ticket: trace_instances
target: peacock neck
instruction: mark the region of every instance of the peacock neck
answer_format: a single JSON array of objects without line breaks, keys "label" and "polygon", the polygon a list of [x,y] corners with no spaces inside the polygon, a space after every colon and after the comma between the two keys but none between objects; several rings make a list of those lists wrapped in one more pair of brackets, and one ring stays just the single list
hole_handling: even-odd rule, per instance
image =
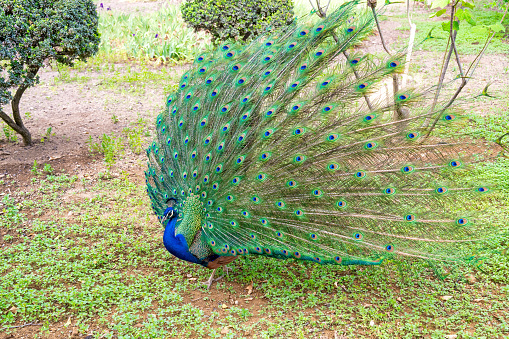
[{"label": "peacock neck", "polygon": [[173,215],[169,221],[168,221],[164,230],[163,240],[164,246],[173,255],[181,259],[198,264],[202,264],[202,261],[197,258],[189,250],[197,231],[193,230],[197,222],[196,219],[201,223],[201,214],[197,214],[194,219],[191,218],[196,209],[191,209],[184,207],[184,213],[188,212],[181,221],[180,224],[176,215]]}]

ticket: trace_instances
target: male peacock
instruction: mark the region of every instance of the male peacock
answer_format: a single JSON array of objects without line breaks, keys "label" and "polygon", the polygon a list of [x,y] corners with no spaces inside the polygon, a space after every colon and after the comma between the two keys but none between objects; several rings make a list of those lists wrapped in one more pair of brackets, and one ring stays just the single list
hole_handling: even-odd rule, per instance
[{"label": "male peacock", "polygon": [[[147,188],[153,208],[165,227],[164,244],[168,251],[179,258],[214,269],[234,260],[238,255],[258,254],[281,259],[292,258],[326,264],[380,264],[383,259],[394,255],[443,261],[473,261],[478,257],[472,242],[485,238],[491,231],[480,219],[466,210],[475,195],[490,191],[486,186],[464,187],[453,183],[468,166],[468,142],[442,141],[437,137],[459,118],[457,114],[447,113],[440,104],[432,106],[427,95],[432,90],[400,92],[390,99],[374,94],[380,81],[402,70],[404,52],[380,61],[369,55],[351,54],[346,61],[340,61],[347,49],[356,45],[372,28],[372,15],[354,15],[356,1],[345,4],[315,25],[296,22],[284,29],[268,33],[246,46],[224,44],[211,54],[197,57],[194,68],[182,77],[178,91],[168,97],[166,110],[157,117],[157,139],[147,150],[150,165],[146,172]],[[393,114],[402,108],[411,115],[394,120]]]}]

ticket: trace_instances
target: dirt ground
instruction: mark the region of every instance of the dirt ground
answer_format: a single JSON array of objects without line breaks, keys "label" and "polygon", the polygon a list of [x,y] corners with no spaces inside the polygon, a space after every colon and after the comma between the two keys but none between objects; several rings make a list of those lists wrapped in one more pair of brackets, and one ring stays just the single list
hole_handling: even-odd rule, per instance
[{"label": "dirt ground", "polygon": [[[147,88],[143,95],[117,92],[113,89],[101,89],[97,73],[91,75],[91,80],[85,83],[59,83],[55,81],[59,74],[55,69],[47,68],[40,72],[41,84],[27,90],[21,101],[21,109],[23,113],[30,112],[30,118],[25,118],[26,125],[33,135],[34,145],[30,147],[24,147],[20,142],[14,143],[0,139],[0,179],[9,176],[15,180],[15,184],[7,184],[2,186],[3,193],[8,193],[11,189],[30,186],[30,170],[35,161],[39,164],[49,163],[58,172],[62,171],[82,177],[96,174],[105,169],[101,157],[90,153],[88,139],[96,141],[104,134],[120,134],[123,129],[141,116],[148,120],[150,129],[154,118],[163,107],[166,94],[161,87]],[[502,72],[509,64],[508,55],[485,55],[478,68],[484,70],[478,73],[478,79],[464,93],[478,93],[488,81],[493,82],[492,91],[496,92],[509,84],[509,75]],[[168,1],[135,2],[119,1],[103,1],[104,8],[129,13],[155,10]],[[129,162],[115,165],[114,172],[126,171],[135,182],[144,182],[143,176],[145,157],[143,152],[139,155],[131,154]],[[388,33],[384,36],[389,46],[406,35],[407,31],[398,31],[399,22],[382,21],[382,29]],[[38,326],[28,326],[19,329],[15,335],[0,335],[1,339],[14,338],[18,339],[33,338],[38,331]],[[201,291],[194,291],[187,301],[205,310],[211,310],[218,306],[203,301]],[[73,330],[64,329],[65,320],[52,326],[56,331],[51,338],[68,338],[73,335]],[[414,57],[428,69],[436,65],[436,59],[427,57],[433,52],[417,52]],[[381,46],[379,38],[373,35],[364,45],[369,50],[380,50]],[[256,298],[247,305],[250,310],[262,309],[266,302],[264,299]],[[429,74],[413,74],[412,81],[418,85],[427,81]],[[223,291],[212,291],[211,297],[216,300],[226,297]],[[323,333],[324,338],[343,338],[337,332]],[[499,104],[494,101],[486,104],[482,111],[487,112]],[[244,291],[246,286],[228,282],[235,290]],[[224,300],[228,304],[236,304],[234,299]],[[466,56],[462,60],[471,61],[473,56]],[[118,122],[114,122],[112,115],[117,116]],[[48,128],[51,128],[51,134],[47,134]],[[245,300],[239,300],[246,307]],[[153,71],[158,72],[157,66]],[[254,291],[253,297],[258,296]]]}]

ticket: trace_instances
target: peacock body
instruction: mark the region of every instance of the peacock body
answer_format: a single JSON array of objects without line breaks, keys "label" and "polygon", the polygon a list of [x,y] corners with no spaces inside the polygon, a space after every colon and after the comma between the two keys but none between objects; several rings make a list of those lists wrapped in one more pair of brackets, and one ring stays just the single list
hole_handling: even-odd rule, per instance
[{"label": "peacock body", "polygon": [[[463,186],[456,183],[469,165],[469,144],[464,141],[443,141],[430,131],[442,131],[459,120],[459,116],[437,107],[432,110],[427,90],[398,92],[388,98],[376,93],[381,81],[403,70],[404,52],[382,59],[356,53],[348,56],[345,52],[360,42],[372,28],[372,16],[355,14],[357,2],[348,2],[315,25],[297,21],[283,29],[265,34],[245,47],[230,42],[222,45],[214,52],[197,58],[193,69],[183,75],[177,92],[168,97],[166,110],[157,117],[157,138],[147,150],[149,165],[146,172],[147,186],[153,209],[165,226],[164,244],[171,253],[184,260],[213,268],[233,260],[240,255],[256,254],[282,259],[292,258],[326,264],[380,264],[384,259],[395,255],[444,261],[472,261],[478,257],[470,243],[485,237],[491,231],[472,211],[476,197],[489,191],[487,186]],[[394,120],[394,112],[402,108],[411,114]]]}]

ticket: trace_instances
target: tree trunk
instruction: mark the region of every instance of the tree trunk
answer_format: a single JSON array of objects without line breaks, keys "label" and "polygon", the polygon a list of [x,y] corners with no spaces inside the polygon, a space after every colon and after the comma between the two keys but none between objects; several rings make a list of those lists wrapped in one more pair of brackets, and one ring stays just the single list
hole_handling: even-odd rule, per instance
[{"label": "tree trunk", "polygon": [[[16,132],[22,136],[23,140],[25,146],[29,146],[33,144],[32,143],[31,135],[27,128],[25,127],[21,118],[19,107],[20,100],[22,96],[25,91],[29,86],[26,80],[16,91],[12,100],[11,104],[13,119],[0,109],[0,117]],[[39,69],[40,68],[32,68],[28,70],[27,79],[34,79]]]}]

